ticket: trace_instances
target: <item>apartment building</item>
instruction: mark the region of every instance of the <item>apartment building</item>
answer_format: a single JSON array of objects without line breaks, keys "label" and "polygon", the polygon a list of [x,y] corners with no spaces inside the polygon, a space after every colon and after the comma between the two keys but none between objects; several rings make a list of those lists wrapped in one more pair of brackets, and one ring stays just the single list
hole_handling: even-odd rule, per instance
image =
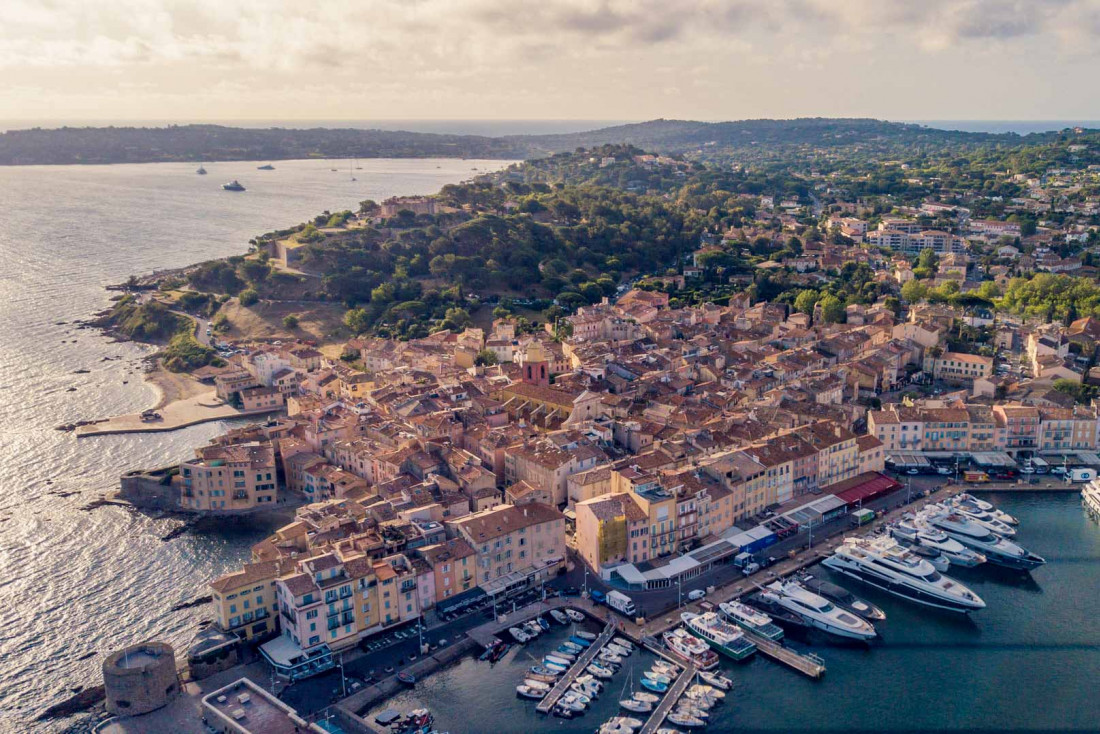
[{"label": "apartment building", "polygon": [[582,500],[575,505],[576,519],[576,546],[579,554],[590,568],[598,572],[602,569],[623,563],[642,563],[650,560],[649,533],[649,516],[629,491]]},{"label": "apartment building", "polygon": [[945,352],[937,357],[929,351],[924,355],[924,371],[932,375],[934,379],[955,383],[972,383],[977,379],[990,377],[993,373],[993,358],[979,355],[953,352]]},{"label": "apartment building", "polygon": [[180,463],[181,486],[180,505],[185,509],[203,512],[240,512],[275,504],[277,496],[277,477],[274,447],[268,442],[252,442],[240,444],[208,446],[196,449],[196,459]]},{"label": "apartment building", "polygon": [[491,594],[500,592],[509,587],[547,579],[565,564],[565,516],[554,507],[538,503],[531,503],[520,506],[501,506],[446,522],[449,535],[462,538],[474,548],[477,554],[477,584]]},{"label": "apartment building", "polygon": [[276,580],[286,568],[286,564],[276,561],[245,564],[240,570],[222,575],[209,584],[214,612],[214,623],[220,631],[248,640],[269,635],[278,630],[278,606],[276,590]]},{"label": "apartment building", "polygon": [[417,551],[418,556],[424,560],[432,570],[435,602],[439,603],[453,596],[475,588],[477,576],[477,557],[474,548],[464,538],[454,538],[444,542],[422,548]]}]

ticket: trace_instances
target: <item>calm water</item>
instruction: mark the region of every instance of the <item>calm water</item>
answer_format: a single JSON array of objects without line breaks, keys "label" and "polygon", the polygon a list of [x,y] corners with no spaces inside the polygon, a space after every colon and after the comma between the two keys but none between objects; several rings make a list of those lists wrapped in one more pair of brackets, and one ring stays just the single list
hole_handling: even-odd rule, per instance
[{"label": "calm water", "polygon": [[[1098,731],[1100,723],[1100,623],[1097,612],[1100,571],[1100,529],[1083,515],[1077,494],[990,495],[990,500],[1022,519],[1021,541],[1050,561],[1029,577],[990,569],[954,572],[987,600],[988,608],[968,619],[920,608],[850,581],[843,582],[884,609],[889,619],[879,625],[881,639],[872,646],[844,646],[815,635],[791,645],[823,655],[829,671],[817,683],[757,655],[741,666],[724,661],[724,672],[736,682],[723,704],[713,710],[708,732],[921,732]],[[539,656],[551,643],[540,639],[492,666],[469,658],[390,702],[397,709],[426,705],[437,715],[437,727],[455,732],[590,732],[612,715],[629,670],[619,671],[592,712],[572,721],[537,716],[533,703],[516,698],[514,688],[531,662],[528,650]],[[635,653],[635,678],[648,668]]]},{"label": "calm water", "polygon": [[[256,171],[256,163],[210,163],[207,176],[195,176],[193,165],[159,164],[82,167],[0,168],[0,411],[0,587],[0,731],[28,731],[27,718],[67,696],[70,688],[99,682],[103,653],[153,636],[185,647],[204,608],[169,613],[169,607],[203,593],[207,580],[238,564],[267,528],[204,536],[186,535],[164,544],[159,540],[177,521],[150,519],[110,507],[83,513],[79,508],[116,486],[122,470],[177,461],[226,427],[216,422],[169,434],[78,439],[53,429],[57,424],[140,409],[154,402],[154,392],[142,383],[137,362],[149,350],[135,345],[112,344],[98,334],[61,323],[86,318],[110,304],[104,285],[123,281],[128,275],[243,252],[254,235],[296,223],[323,210],[353,208],[363,199],[432,192],[481,170],[503,166],[501,161],[415,160],[363,160],[355,183],[323,161],[279,161],[275,171]],[[220,191],[220,184],[237,177],[249,190],[241,194]]]}]

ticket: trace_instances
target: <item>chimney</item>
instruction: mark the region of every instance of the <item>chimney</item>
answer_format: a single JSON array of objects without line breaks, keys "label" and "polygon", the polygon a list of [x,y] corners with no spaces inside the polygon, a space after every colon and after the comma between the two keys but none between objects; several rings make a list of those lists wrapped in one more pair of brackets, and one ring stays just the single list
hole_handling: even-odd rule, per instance
[{"label": "chimney", "polygon": [[842,431],[841,427],[839,424],[835,425],[834,430],[835,434],[838,439],[842,437]]},{"label": "chimney", "polygon": [[527,517],[528,513],[527,508],[528,507],[524,506],[523,511],[523,516],[526,517]]}]

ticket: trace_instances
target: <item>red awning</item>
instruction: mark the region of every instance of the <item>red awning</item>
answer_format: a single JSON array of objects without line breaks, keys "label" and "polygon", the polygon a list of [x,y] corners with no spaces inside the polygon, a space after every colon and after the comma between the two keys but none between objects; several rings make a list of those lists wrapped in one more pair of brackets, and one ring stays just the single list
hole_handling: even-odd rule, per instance
[{"label": "red awning", "polygon": [[900,488],[901,484],[889,477],[876,472],[868,472],[825,488],[826,492],[834,494],[846,503],[851,504],[866,500],[883,495]]}]

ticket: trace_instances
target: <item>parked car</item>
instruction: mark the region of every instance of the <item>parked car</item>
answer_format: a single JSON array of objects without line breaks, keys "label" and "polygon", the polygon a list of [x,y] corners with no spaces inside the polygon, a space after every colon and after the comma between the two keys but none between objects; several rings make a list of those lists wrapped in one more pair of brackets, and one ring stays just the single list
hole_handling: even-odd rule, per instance
[{"label": "parked car", "polygon": [[706,596],[705,590],[699,589],[696,589],[689,591],[687,597],[689,601],[696,601],[702,599]]}]

